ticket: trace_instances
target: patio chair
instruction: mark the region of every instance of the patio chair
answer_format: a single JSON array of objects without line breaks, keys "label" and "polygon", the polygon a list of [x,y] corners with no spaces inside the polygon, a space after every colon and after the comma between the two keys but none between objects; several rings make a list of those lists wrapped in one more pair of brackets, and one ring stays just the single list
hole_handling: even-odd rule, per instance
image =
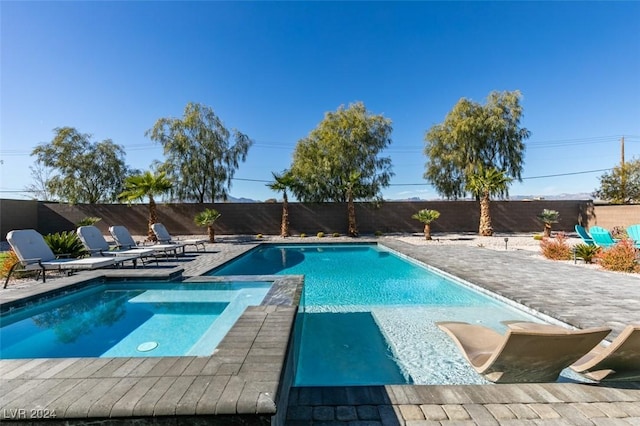
[{"label": "patio chair", "polygon": [[640,224],[636,224],[629,226],[626,230],[628,235],[630,239],[632,239],[636,248],[640,248]]},{"label": "patio chair", "polygon": [[137,265],[137,260],[140,259],[144,265],[145,258],[153,257],[157,263],[157,259],[154,255],[155,251],[151,248],[118,249],[118,248],[113,249],[106,240],[98,228],[94,226],[82,226],[77,228],[76,232],[79,238],[85,247],[92,255],[107,256],[114,256],[120,258],[129,258],[133,263],[134,269]]},{"label": "patio chair", "polygon": [[116,260],[112,258],[99,258],[91,257],[78,259],[72,258],[57,258],[40,233],[32,229],[25,229],[23,230],[12,230],[7,235],[7,240],[18,258],[18,261],[12,265],[5,281],[4,288],[6,288],[9,280],[13,272],[17,266],[22,266],[24,270],[38,270],[36,281],[42,273],[43,284],[46,282],[46,270],[66,271],[72,273],[77,270],[89,269],[90,270],[116,265]]},{"label": "patio chair", "polygon": [[209,240],[203,239],[194,239],[174,240],[166,228],[162,223],[155,223],[151,225],[151,228],[160,243],[167,244],[182,244],[186,246],[192,245],[196,247],[196,251],[199,251],[199,246],[202,246],[202,250],[205,251],[205,243]]},{"label": "patio chair", "polygon": [[575,225],[575,230],[577,234],[578,234],[585,244],[590,245],[595,245],[593,238],[589,234],[584,227],[578,224]]},{"label": "patio chair", "polygon": [[555,382],[558,378],[561,371],[582,357],[600,342],[612,329],[603,327],[575,331],[535,330],[508,328],[506,334],[502,335],[490,328],[459,322],[436,322],[437,326],[448,334],[459,348],[466,359],[476,371],[490,381],[498,383]]},{"label": "patio chair", "polygon": [[596,245],[603,248],[608,248],[614,246],[619,240],[613,238],[609,231],[607,229],[597,226],[592,226],[589,230],[589,232]]},{"label": "patio chair", "polygon": [[184,245],[180,244],[155,244],[148,246],[139,246],[135,241],[126,227],[119,225],[109,227],[110,232],[118,248],[123,249],[147,248],[149,249],[153,249],[155,253],[162,253],[165,255],[172,253],[177,259],[180,248],[184,254]]},{"label": "patio chair", "polygon": [[[627,380],[640,380],[640,325],[629,325],[607,346],[602,344],[598,345],[570,366],[572,370],[583,375],[588,378],[597,381],[610,380],[614,381]],[[567,333],[572,331],[562,327],[551,325],[528,322],[512,321],[505,321],[502,323],[513,329],[544,330],[560,330]]]}]

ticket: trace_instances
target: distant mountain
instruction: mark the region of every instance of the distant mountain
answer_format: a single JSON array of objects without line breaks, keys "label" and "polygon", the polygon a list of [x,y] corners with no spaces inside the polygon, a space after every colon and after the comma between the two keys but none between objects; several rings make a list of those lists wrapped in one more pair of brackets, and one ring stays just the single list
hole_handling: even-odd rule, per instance
[{"label": "distant mountain", "polygon": [[227,202],[234,203],[254,203],[261,202],[261,201],[243,197],[237,198],[232,196],[228,196],[228,198]]}]

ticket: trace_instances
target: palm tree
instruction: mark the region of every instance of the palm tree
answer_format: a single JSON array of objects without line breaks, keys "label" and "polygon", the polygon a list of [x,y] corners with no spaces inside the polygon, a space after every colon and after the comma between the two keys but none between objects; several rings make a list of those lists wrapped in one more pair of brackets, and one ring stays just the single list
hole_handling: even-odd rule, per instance
[{"label": "palm tree", "polygon": [[346,190],[347,199],[348,221],[348,235],[351,237],[357,237],[359,233],[357,229],[356,214],[354,200],[354,192],[356,188],[360,183],[361,172],[351,172],[349,175],[349,179],[345,186]]},{"label": "palm tree", "polygon": [[553,223],[559,223],[559,212],[555,210],[545,209],[537,216],[544,224],[544,237],[550,237]]},{"label": "palm tree", "polygon": [[272,173],[274,180],[274,182],[267,184],[270,189],[276,191],[282,191],[283,195],[281,228],[281,237],[287,237],[290,235],[289,230],[289,223],[288,200],[287,190],[291,188],[295,183],[295,179],[290,170],[286,170],[280,174]]},{"label": "palm tree", "polygon": [[215,242],[215,232],[213,226],[214,222],[222,216],[217,210],[213,209],[206,209],[195,216],[194,221],[198,226],[207,226],[209,240],[210,244]]},{"label": "palm tree", "polygon": [[467,190],[473,193],[476,197],[480,199],[480,213],[479,234],[482,236],[493,236],[493,231],[490,210],[490,199],[492,195],[505,195],[512,179],[508,177],[504,172],[492,167],[490,168],[483,168],[469,177],[467,185]]},{"label": "palm tree", "polygon": [[434,221],[439,218],[440,212],[436,210],[424,209],[417,212],[416,214],[412,215],[412,218],[418,220],[424,224],[424,234],[426,240],[432,240],[431,234],[430,223]]},{"label": "palm tree", "polygon": [[149,202],[148,237],[149,241],[158,241],[151,228],[152,224],[157,222],[157,214],[154,196],[163,195],[172,188],[172,184],[163,171],[153,175],[149,170],[141,174],[131,176],[125,179],[124,186],[124,191],[118,195],[119,199],[124,201],[131,202],[148,198]]}]

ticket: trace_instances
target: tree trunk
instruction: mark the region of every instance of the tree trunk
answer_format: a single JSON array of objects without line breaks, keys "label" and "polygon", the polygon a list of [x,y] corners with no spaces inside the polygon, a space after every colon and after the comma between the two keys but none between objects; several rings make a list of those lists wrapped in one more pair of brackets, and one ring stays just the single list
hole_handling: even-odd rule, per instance
[{"label": "tree trunk", "polygon": [[152,229],[152,225],[157,222],[157,217],[156,204],[154,200],[152,195],[149,195],[149,209],[148,232],[148,240],[151,241],[156,242],[157,238],[154,233]]},{"label": "tree trunk", "polygon": [[355,206],[354,204],[352,191],[350,189],[348,192],[348,235],[351,237],[357,237],[358,235],[356,220]]},{"label": "tree trunk", "polygon": [[493,230],[491,221],[490,208],[490,196],[488,192],[483,194],[483,195],[480,201],[480,213],[479,234],[482,236],[493,236]]},{"label": "tree trunk", "polygon": [[289,222],[288,215],[289,217],[288,208],[288,200],[286,192],[284,192],[283,195],[283,199],[281,229],[281,237],[288,237],[289,235]]},{"label": "tree trunk", "polygon": [[544,227],[543,236],[546,237],[551,237],[551,231],[552,229],[551,224],[545,223]]},{"label": "tree trunk", "polygon": [[209,242],[211,243],[215,243],[215,231],[213,227],[213,225],[208,225],[207,230],[208,230],[208,234]]},{"label": "tree trunk", "polygon": [[424,231],[425,239],[428,240],[432,240],[431,234],[430,225],[429,223],[425,223],[424,227]]}]

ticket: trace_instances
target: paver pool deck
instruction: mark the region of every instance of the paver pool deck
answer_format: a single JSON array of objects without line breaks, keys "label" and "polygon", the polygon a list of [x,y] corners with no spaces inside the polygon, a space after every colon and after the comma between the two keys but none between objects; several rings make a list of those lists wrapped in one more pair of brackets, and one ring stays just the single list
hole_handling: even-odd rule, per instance
[{"label": "paver pool deck", "polygon": [[[291,388],[285,420],[282,401],[276,408],[275,394],[284,391],[277,386],[284,367],[286,345],[295,311],[290,306],[252,308],[221,344],[222,356],[124,359],[0,360],[0,421],[8,423],[28,420],[18,415],[33,410],[42,417],[46,410],[56,410],[55,423],[95,421],[104,424],[126,421],[146,424],[232,424],[263,424],[278,409],[277,421],[289,425],[402,425],[467,424],[640,425],[640,383],[589,384],[561,383],[499,385],[399,385],[334,388]],[[522,250],[496,251],[477,247],[455,246],[417,246],[391,238],[373,240],[401,253],[579,328],[607,325],[613,329],[611,339],[630,323],[640,324],[640,276],[613,273],[542,260]],[[184,277],[195,277],[255,246],[258,242],[208,244],[207,252],[179,261],[175,268],[150,268],[134,272],[163,277],[181,270]],[[84,274],[26,288],[0,292],[0,303],[25,297],[47,286],[63,287]],[[132,271],[112,270],[108,276],[131,275]],[[290,294],[275,297],[296,298]],[[233,414],[245,414],[241,419]]]}]

